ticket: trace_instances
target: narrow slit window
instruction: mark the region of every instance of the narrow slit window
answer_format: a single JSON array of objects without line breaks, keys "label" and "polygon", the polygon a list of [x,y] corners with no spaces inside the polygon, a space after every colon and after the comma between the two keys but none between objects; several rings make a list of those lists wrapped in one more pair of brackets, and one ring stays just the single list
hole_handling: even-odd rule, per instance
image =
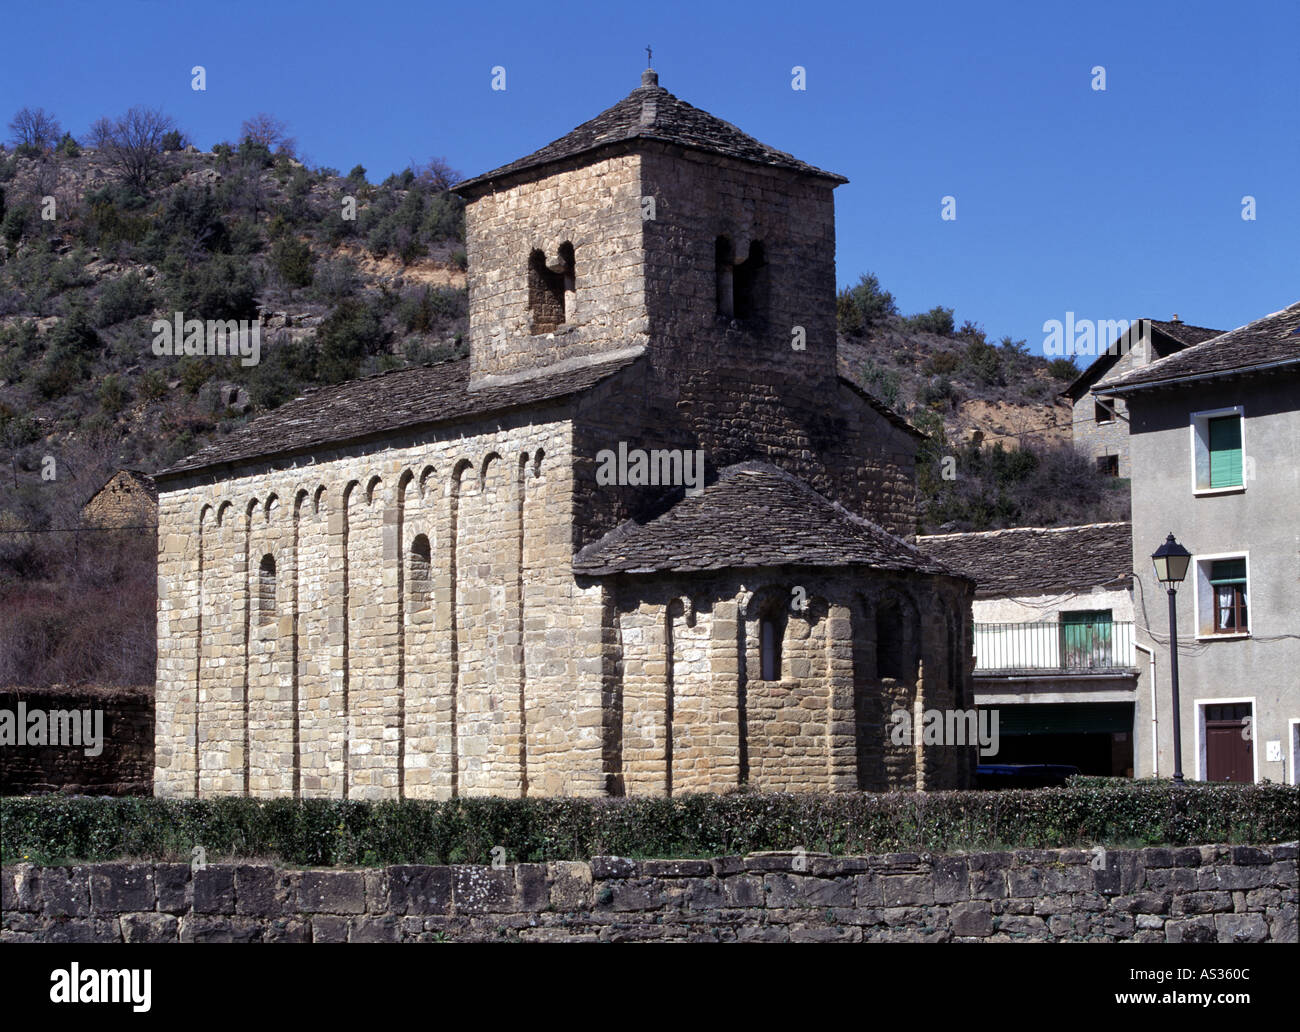
[{"label": "narrow slit window", "polygon": [[716,297],[717,315],[728,318],[734,317],[734,253],[730,239],[725,236],[719,236],[715,243],[716,285]]},{"label": "narrow slit window", "polygon": [[423,610],[429,605],[431,594],[431,549],[428,537],[424,533],[416,536],[412,543],[409,564],[409,592],[412,612]]},{"label": "narrow slit window", "polygon": [[781,633],[776,620],[770,616],[766,616],[760,622],[761,679],[767,681],[778,681],[781,677]]},{"label": "narrow slit window", "polygon": [[736,320],[749,320],[761,315],[762,307],[763,280],[765,272],[764,244],[756,241],[751,244],[748,256],[745,261],[736,265],[733,277],[733,313]]},{"label": "narrow slit window", "polygon": [[267,554],[262,557],[259,565],[258,588],[258,626],[268,626],[276,620],[276,604],[277,582],[276,563],[272,554]]}]

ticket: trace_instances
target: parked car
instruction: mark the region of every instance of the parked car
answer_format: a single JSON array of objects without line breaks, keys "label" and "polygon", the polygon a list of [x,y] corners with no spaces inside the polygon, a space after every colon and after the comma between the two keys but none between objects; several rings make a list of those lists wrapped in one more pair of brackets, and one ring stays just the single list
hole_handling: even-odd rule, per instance
[{"label": "parked car", "polygon": [[989,764],[976,766],[976,787],[981,789],[1065,787],[1068,777],[1082,773],[1078,766],[1064,764]]}]

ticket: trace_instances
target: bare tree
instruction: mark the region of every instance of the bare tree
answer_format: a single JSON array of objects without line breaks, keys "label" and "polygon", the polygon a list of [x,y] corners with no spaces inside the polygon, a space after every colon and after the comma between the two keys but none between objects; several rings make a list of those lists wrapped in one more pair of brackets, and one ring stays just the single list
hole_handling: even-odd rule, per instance
[{"label": "bare tree", "polygon": [[277,151],[293,157],[297,141],[288,135],[288,127],[285,122],[267,113],[259,113],[241,123],[240,141],[247,139],[265,146],[268,151]]},{"label": "bare tree", "polygon": [[418,179],[428,183],[434,190],[445,191],[464,177],[460,172],[452,168],[444,157],[431,157],[428,162],[421,165],[413,165],[412,170]]},{"label": "bare tree", "polygon": [[42,108],[33,109],[25,107],[16,113],[9,125],[12,140],[17,147],[33,148],[43,153],[53,148],[64,132],[57,119]]},{"label": "bare tree", "polygon": [[146,193],[163,160],[163,140],[167,134],[176,130],[174,121],[159,110],[133,106],[121,117],[113,121],[102,148],[107,154],[110,164],[116,168],[126,183],[141,193]]},{"label": "bare tree", "polygon": [[90,127],[84,138],[84,143],[91,148],[102,150],[107,148],[113,134],[114,124],[112,119],[105,117],[99,117]]}]

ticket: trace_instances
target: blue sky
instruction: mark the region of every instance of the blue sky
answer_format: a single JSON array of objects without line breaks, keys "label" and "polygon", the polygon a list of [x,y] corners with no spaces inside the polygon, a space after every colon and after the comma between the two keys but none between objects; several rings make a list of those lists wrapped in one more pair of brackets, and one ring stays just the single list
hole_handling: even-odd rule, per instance
[{"label": "blue sky", "polygon": [[[263,110],[286,120],[309,162],[347,170],[360,162],[373,180],[437,154],[470,176],[544,145],[618,100],[638,84],[648,42],[663,86],[767,143],[851,179],[836,191],[839,282],[873,270],[907,313],[942,304],[983,325],[992,338],[1011,333],[1041,351],[1044,320],[1164,318],[1229,329],[1300,299],[1300,4],[1293,2],[896,3],[885,5],[748,2],[644,5],[390,2],[374,4],[119,1],[18,4],[6,12],[6,60],[0,67],[0,112],[5,123],[21,105],[44,106],[78,135],[95,119],[140,104],[163,108],[203,147],[234,137],[243,118]],[[190,68],[206,67],[207,91],[190,90]],[[942,197],[956,197],[956,221],[940,220]],[[491,90],[491,68],[505,66],[507,90]],[[1106,92],[1092,90],[1092,67],[1106,68]],[[806,91],[790,89],[795,65],[806,68]],[[1245,195],[1256,198],[1256,221],[1241,219]]]}]

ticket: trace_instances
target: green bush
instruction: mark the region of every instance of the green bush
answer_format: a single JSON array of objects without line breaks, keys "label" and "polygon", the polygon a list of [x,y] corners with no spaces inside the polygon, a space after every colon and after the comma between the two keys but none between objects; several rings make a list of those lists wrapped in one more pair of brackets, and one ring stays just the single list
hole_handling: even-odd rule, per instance
[{"label": "green bush", "polygon": [[401,863],[488,863],[496,845],[513,861],[584,859],[597,855],[668,858],[728,855],[801,846],[842,856],[905,850],[944,852],[993,848],[1046,848],[1110,844],[1270,843],[1293,839],[1300,820],[1300,789],[1275,785],[1192,785],[1179,789],[1165,782],[1027,790],[870,794],[767,795],[743,793],[606,800],[568,798],[379,802],[227,798],[204,800],[38,797],[0,801],[0,858],[5,862],[100,861],[123,858],[188,859],[195,844],[204,847],[208,859],[265,857],[300,865],[379,865]]},{"label": "green bush", "polygon": [[246,261],[226,255],[218,255],[196,266],[186,266],[174,259],[169,261],[167,274],[171,303],[175,310],[183,312],[186,318],[213,319],[255,319],[259,313],[256,299],[257,283],[252,269]]},{"label": "green bush", "polygon": [[1047,370],[1050,375],[1058,380],[1071,381],[1079,375],[1079,370],[1069,358],[1058,357],[1053,359],[1048,363]]},{"label": "green bush", "polygon": [[310,245],[290,235],[286,234],[278,239],[271,249],[270,260],[282,282],[291,288],[308,287],[313,281],[315,261]]},{"label": "green bush", "polygon": [[101,328],[111,326],[135,317],[148,314],[154,310],[156,300],[150,287],[143,277],[133,271],[122,277],[112,280],[105,284],[95,305],[93,318],[95,325]]},{"label": "green bush", "polygon": [[342,302],[321,324],[317,332],[318,361],[318,375],[323,381],[332,383],[354,378],[359,375],[362,359],[380,352],[387,340],[381,319],[372,307],[359,300],[349,299]]},{"label": "green bush", "polygon": [[859,336],[872,326],[881,322],[886,318],[897,314],[897,308],[892,294],[882,289],[876,276],[869,273],[861,276],[857,284],[840,292],[837,297],[837,328],[840,333]]},{"label": "green bush", "polygon": [[98,396],[102,410],[109,415],[118,415],[130,400],[130,394],[120,377],[115,374],[109,374],[102,382],[99,389]]},{"label": "green bush", "polygon": [[895,370],[884,367],[873,359],[868,359],[862,366],[860,381],[864,388],[888,406],[896,408],[901,387],[901,379],[899,373]]},{"label": "green bush", "polygon": [[929,311],[910,316],[905,320],[908,327],[915,331],[943,335],[952,335],[954,331],[953,309],[936,306]]},{"label": "green bush", "polygon": [[985,386],[1003,385],[1005,381],[1002,358],[1002,353],[998,347],[987,343],[982,333],[977,335],[969,335],[969,341],[962,359],[962,363],[971,377],[977,382]]}]

